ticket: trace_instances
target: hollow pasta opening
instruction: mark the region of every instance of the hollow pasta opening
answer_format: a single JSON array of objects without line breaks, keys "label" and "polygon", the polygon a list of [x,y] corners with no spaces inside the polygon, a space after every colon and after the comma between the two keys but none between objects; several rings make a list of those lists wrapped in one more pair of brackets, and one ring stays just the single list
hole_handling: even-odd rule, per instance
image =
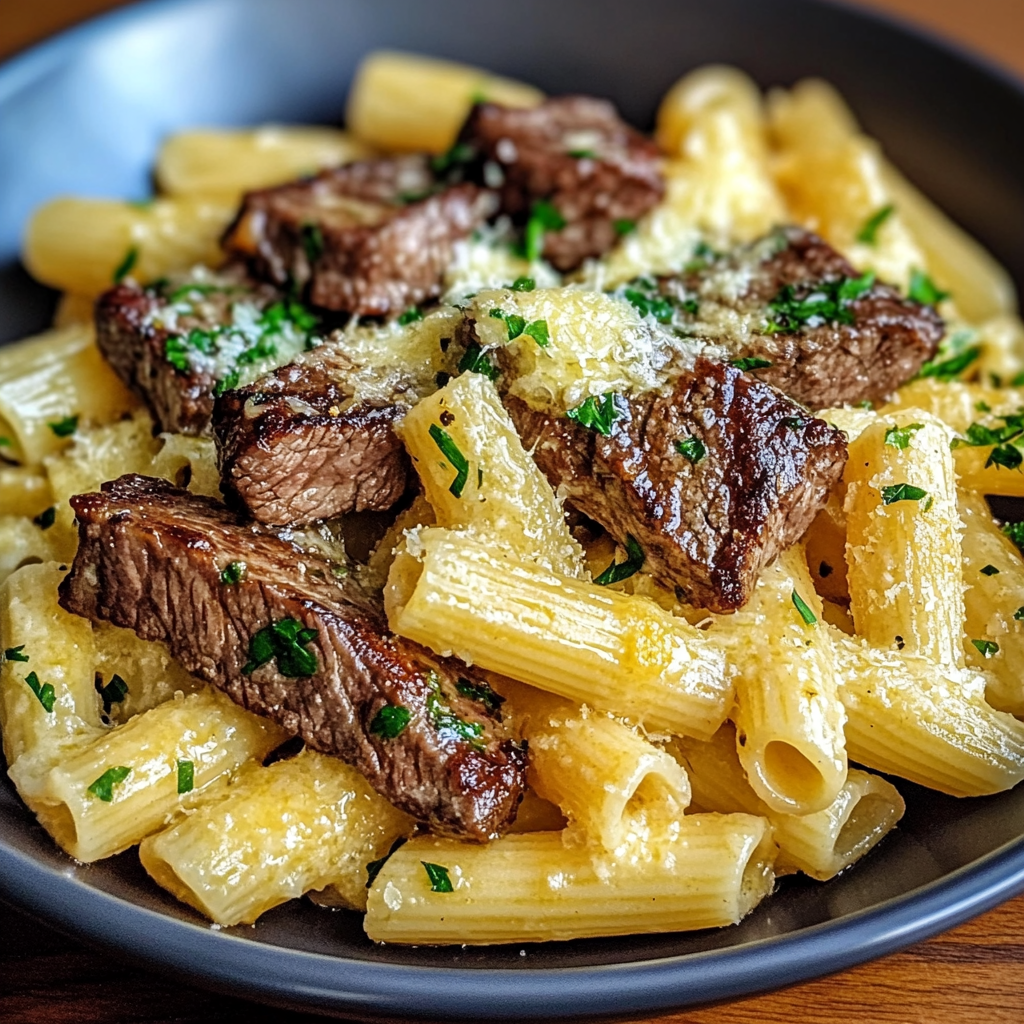
[{"label": "hollow pasta opening", "polygon": [[783,741],[773,740],[766,745],[763,755],[763,776],[766,784],[783,799],[799,804],[814,803],[819,799],[824,783],[823,775],[808,758],[795,747]]}]

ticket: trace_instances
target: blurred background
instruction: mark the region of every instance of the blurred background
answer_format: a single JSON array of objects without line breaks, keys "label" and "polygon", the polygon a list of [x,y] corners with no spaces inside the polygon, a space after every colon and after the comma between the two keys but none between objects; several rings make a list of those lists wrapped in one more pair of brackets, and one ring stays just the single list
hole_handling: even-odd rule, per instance
[{"label": "blurred background", "polygon": [[[851,5],[873,8],[899,16],[942,34],[963,45],[971,47],[1024,77],[1024,0],[844,0]],[[59,30],[105,10],[127,5],[124,0],[44,0],[28,3],[23,0],[5,0],[0,18],[0,60]]]}]

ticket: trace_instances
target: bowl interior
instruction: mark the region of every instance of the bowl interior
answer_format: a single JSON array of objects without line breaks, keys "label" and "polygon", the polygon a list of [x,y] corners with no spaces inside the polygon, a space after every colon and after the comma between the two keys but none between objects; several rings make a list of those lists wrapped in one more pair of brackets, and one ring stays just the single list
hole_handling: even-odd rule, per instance
[{"label": "bowl interior", "polygon": [[[168,131],[189,126],[249,124],[270,121],[338,122],[354,65],[367,50],[387,46],[469,61],[534,82],[550,92],[587,92],[612,98],[634,124],[649,126],[659,97],[680,74],[709,61],[739,65],[766,87],[817,74],[834,82],[901,168],[1024,281],[1024,151],[1011,127],[1024,116],[1024,94],[1014,83],[945,49],[839,6],[803,0],[582,0],[520,0],[515,5],[458,0],[281,0],[159,0],[109,16],[26,54],[0,73],[0,341],[45,327],[54,298],[12,263],[31,207],[61,192],[141,198],[149,193],[149,169],[158,142]],[[356,915],[321,911],[299,900],[267,914],[255,929],[230,930],[261,944],[344,957],[353,962],[515,970],[611,965],[717,950],[784,935],[871,909],[956,871],[1024,835],[1024,790],[973,801],[957,801],[898,781],[909,807],[905,821],[865,862],[824,886],[792,878],[739,927],[719,931],[486,949],[377,948],[365,940]],[[84,886],[184,922],[200,919],[147,881],[133,852],[89,867],[75,867],[55,849],[3,780],[0,784],[0,846],[53,875],[53,916],[73,928],[70,911],[56,909]],[[19,901],[19,878],[0,878],[0,893]],[[676,1004],[698,1000],[702,993],[680,992]],[[765,972],[747,990],[774,983]]]}]

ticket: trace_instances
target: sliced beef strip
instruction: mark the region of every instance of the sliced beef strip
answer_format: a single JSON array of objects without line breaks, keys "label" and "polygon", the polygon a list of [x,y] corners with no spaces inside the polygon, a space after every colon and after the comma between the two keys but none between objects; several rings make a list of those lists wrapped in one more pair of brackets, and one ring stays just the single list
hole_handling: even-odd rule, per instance
[{"label": "sliced beef strip", "polygon": [[[263,366],[269,368],[290,357],[297,344],[303,348],[307,334],[290,321],[286,322],[287,338],[258,321],[271,307],[298,309],[273,286],[252,282],[238,266],[216,273],[177,278],[144,288],[134,283],[122,283],[101,295],[94,310],[98,346],[109,364],[130,389],[144,400],[160,430],[195,435],[208,435],[217,385],[230,384],[232,371]],[[210,338],[226,338],[242,360],[219,359],[211,350],[221,343]],[[243,329],[234,330],[237,305],[244,306]],[[196,338],[206,352],[188,341]],[[300,319],[310,315],[302,309]]]},{"label": "sliced beef strip", "polygon": [[470,235],[494,210],[494,195],[467,182],[439,190],[427,157],[410,157],[360,162],[321,172],[314,177],[246,194],[237,218],[227,230],[221,243],[229,254],[247,260],[257,275],[282,286],[289,282],[307,290],[311,303],[329,309],[363,315],[393,316],[441,293],[443,274],[451,260],[454,243]]},{"label": "sliced beef strip", "polygon": [[821,316],[794,330],[764,333],[768,324],[781,318],[771,307],[789,288],[797,301],[826,293],[828,285],[860,276],[848,261],[818,236],[801,228],[789,227],[725,257],[710,261],[707,266],[661,282],[662,291],[682,303],[697,298],[698,312],[689,318],[698,334],[723,343],[737,359],[748,358],[767,360],[771,365],[751,372],[812,409],[884,398],[917,373],[935,353],[944,332],[944,324],[933,308],[902,297],[894,287],[877,282],[852,302],[843,303],[843,315],[852,322],[823,322]]},{"label": "sliced beef strip", "polygon": [[[718,612],[734,611],[746,603],[762,569],[779,553],[799,540],[841,476],[847,455],[844,434],[811,416],[776,389],[728,365],[699,358],[692,369],[679,371],[664,391],[614,399],[617,416],[607,437],[565,418],[534,410],[519,398],[506,398],[506,405],[527,448],[549,480],[569,502],[624,544],[630,534],[639,542],[645,557],[643,568],[665,585],[682,587],[690,603]],[[675,447],[690,438],[701,442],[691,459]]]},{"label": "sliced beef strip", "polygon": [[610,102],[586,96],[569,96],[552,99],[532,109],[512,109],[489,103],[476,104],[460,134],[460,143],[474,151],[482,180],[490,182],[495,167],[499,169],[501,210],[522,222],[537,199],[551,203],[566,222],[563,228],[546,232],[543,254],[558,270],[567,271],[579,266],[586,258],[599,256],[611,249],[621,236],[621,231],[649,211],[665,194],[657,145],[623,122]]},{"label": "sliced beef strip", "polygon": [[418,396],[410,394],[400,372],[395,375],[393,402],[353,401],[352,377],[358,368],[347,355],[329,341],[320,349],[244,388],[228,392],[219,399],[215,408],[214,427],[223,492],[230,506],[244,510],[260,522],[277,526],[300,525],[350,512],[389,509],[405,492],[410,466],[405,450],[393,427]]},{"label": "sliced beef strip", "polygon": [[[141,638],[165,641],[183,667],[221,689],[246,709],[273,719],[318,751],[339,757],[358,768],[382,795],[439,833],[482,841],[501,833],[513,822],[525,785],[525,752],[508,738],[498,715],[457,690],[460,677],[480,683],[460,661],[436,657],[416,644],[389,634],[381,612],[349,581],[334,581],[330,563],[245,524],[217,503],[153,479],[129,475],[103,485],[102,492],[73,497],[81,545],[60,591],[61,603],[68,611],[135,630]],[[311,675],[297,675],[308,668],[281,651],[260,667],[249,665],[268,626],[284,623],[310,631],[313,640],[296,639],[294,644],[316,660]],[[389,739],[385,727],[388,707],[410,711],[408,723]],[[221,573],[235,562],[245,566],[240,582],[224,582]]]}]

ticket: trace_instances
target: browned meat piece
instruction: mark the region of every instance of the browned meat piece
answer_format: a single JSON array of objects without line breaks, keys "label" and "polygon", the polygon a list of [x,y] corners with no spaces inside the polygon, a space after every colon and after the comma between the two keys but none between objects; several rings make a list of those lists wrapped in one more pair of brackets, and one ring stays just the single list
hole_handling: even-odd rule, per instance
[{"label": "browned meat piece", "polygon": [[614,247],[621,234],[658,202],[665,191],[657,145],[624,123],[610,102],[586,96],[569,96],[549,100],[534,109],[511,109],[488,103],[476,104],[462,130],[459,142],[472,149],[489,185],[494,167],[500,169],[502,210],[522,222],[538,200],[548,202],[558,214],[543,225],[553,229],[560,218],[565,226],[545,232],[542,255],[563,272],[579,266],[586,258],[599,256]]},{"label": "browned meat piece", "polygon": [[817,236],[800,228],[788,228],[733,254],[661,284],[662,291],[681,304],[697,302],[698,310],[688,318],[693,331],[722,343],[733,358],[769,363],[750,371],[812,409],[884,398],[915,374],[934,355],[945,328],[935,309],[901,297],[895,288],[858,275],[844,257]]},{"label": "browned meat piece", "polygon": [[238,267],[220,273],[180,278],[145,288],[125,283],[105,292],[98,300],[95,313],[98,347],[120,378],[146,402],[160,430],[197,435],[208,434],[216,393],[288,361],[314,341],[317,319],[296,302],[284,300],[278,289],[248,281]]},{"label": "browned meat piece", "polygon": [[525,445],[549,480],[574,506],[606,528],[621,543],[634,536],[645,554],[643,568],[665,585],[682,587],[691,603],[720,613],[736,610],[746,602],[763,567],[803,535],[841,474],[847,457],[844,434],[809,415],[775,389],[727,365],[699,358],[692,370],[676,373],[672,389],[613,400],[616,417],[607,436],[567,419],[532,410],[519,399],[505,399]]},{"label": "browned meat piece", "polygon": [[405,491],[409,465],[405,449],[393,430],[394,421],[404,415],[412,401],[404,403],[401,388],[396,383],[394,400],[385,404],[354,400],[351,378],[358,367],[330,343],[249,386],[225,394],[216,404],[214,426],[223,491],[229,504],[245,510],[260,522],[278,526],[299,525],[349,512],[390,508]]},{"label": "browned meat piece", "polygon": [[71,571],[61,586],[60,600],[68,611],[132,629],[142,638],[166,641],[176,659],[188,670],[214,684],[247,709],[273,719],[323,753],[339,756],[360,770],[385,798],[442,834],[482,840],[499,834],[513,822],[525,785],[525,752],[506,736],[494,694],[459,661],[437,657],[413,643],[389,634],[380,612],[349,582],[334,581],[330,563],[243,524],[219,504],[157,480],[127,475],[96,492],[71,499],[79,522],[80,545]]},{"label": "browned meat piece", "polygon": [[466,182],[439,191],[426,157],[415,157],[361,162],[325,171],[311,178],[245,194],[239,215],[224,235],[223,244],[228,253],[248,260],[256,275],[284,286],[288,281],[308,290],[309,300],[320,307],[363,315],[391,316],[440,294],[443,274],[451,259],[453,245],[481,225],[494,208],[494,196]]}]

